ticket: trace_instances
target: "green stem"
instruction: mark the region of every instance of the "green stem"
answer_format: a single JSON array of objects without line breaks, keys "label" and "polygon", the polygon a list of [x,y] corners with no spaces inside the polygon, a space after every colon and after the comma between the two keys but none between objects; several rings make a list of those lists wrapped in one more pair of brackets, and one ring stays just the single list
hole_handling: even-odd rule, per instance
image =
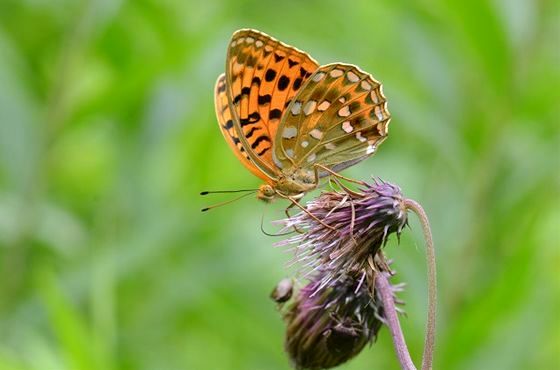
[{"label": "green stem", "polygon": [[422,370],[428,370],[432,369],[433,358],[435,338],[437,290],[436,265],[435,252],[432,235],[428,218],[424,210],[418,202],[407,198],[404,202],[406,209],[414,212],[418,217],[422,226],[424,236],[426,243],[426,257],[428,280],[428,307],[424,348],[422,366]]}]

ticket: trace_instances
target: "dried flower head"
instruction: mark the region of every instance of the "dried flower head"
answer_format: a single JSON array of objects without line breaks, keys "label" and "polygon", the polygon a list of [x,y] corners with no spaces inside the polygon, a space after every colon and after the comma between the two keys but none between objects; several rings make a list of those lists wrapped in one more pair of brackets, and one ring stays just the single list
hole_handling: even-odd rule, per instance
[{"label": "dried flower head", "polygon": [[[337,279],[335,283],[315,294],[316,290],[322,279],[322,273],[318,273],[307,285],[302,288],[285,310],[284,317],[287,326],[285,343],[285,347],[296,369],[325,369],[337,366],[349,360],[359,353],[367,343],[371,342],[376,336],[384,321],[381,302],[377,295],[372,296],[367,287],[358,280],[347,276]],[[390,275],[386,270],[383,274]]]},{"label": "dried flower head", "polygon": [[345,188],[340,192],[331,191],[322,193],[319,197],[309,202],[306,207],[307,212],[301,212],[290,218],[281,221],[286,229],[293,228],[304,231],[276,245],[296,244],[296,255],[293,263],[299,265],[303,273],[307,276],[320,269],[322,271],[320,283],[316,287],[316,292],[327,286],[337,279],[347,276],[361,275],[362,280],[366,275],[366,266],[369,258],[375,256],[377,252],[386,242],[389,235],[394,232],[400,234],[407,221],[407,215],[400,187],[381,181],[376,181],[372,184],[364,183],[358,193]]}]

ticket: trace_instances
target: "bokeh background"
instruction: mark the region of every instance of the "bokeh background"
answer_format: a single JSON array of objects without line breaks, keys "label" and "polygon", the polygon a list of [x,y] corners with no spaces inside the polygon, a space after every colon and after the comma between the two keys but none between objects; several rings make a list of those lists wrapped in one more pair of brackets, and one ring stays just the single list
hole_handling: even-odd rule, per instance
[{"label": "bokeh background", "polygon": [[[284,327],[268,295],[275,283],[287,274],[288,254],[271,246],[275,240],[260,232],[261,216],[268,231],[275,230],[269,221],[283,217],[284,202],[268,207],[251,198],[201,215],[199,208],[230,197],[199,198],[200,190],[235,189],[257,186],[260,182],[241,166],[223,140],[215,120],[212,95],[215,79],[223,70],[228,39],[237,28],[254,27],[308,52],[322,63],[345,62],[356,64],[383,82],[393,117],[389,138],[375,156],[344,173],[360,180],[374,175],[400,185],[406,195],[422,203],[431,217],[439,264],[439,323],[435,369],[560,369],[560,225],[559,182],[560,22],[558,2],[529,0],[407,1],[227,1],[0,0],[0,369],[116,369],[261,370],[290,369],[282,347]],[[386,249],[399,273],[397,280],[407,282],[404,328],[415,361],[420,361],[427,298],[423,245],[419,224],[413,219],[400,244],[392,239]],[[388,333],[384,329],[375,344],[341,369],[399,369]]]}]

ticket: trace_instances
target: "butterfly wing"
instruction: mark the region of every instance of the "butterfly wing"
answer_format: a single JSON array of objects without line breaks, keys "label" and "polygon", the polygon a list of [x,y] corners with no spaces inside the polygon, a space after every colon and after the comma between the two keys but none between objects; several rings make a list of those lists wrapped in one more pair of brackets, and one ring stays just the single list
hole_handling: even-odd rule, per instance
[{"label": "butterfly wing", "polygon": [[237,132],[234,128],[233,121],[233,117],[229,107],[226,91],[226,78],[224,73],[218,77],[214,92],[215,108],[219,126],[225,140],[241,163],[252,173],[263,180],[267,181],[268,177],[256,167],[245,150],[238,137]]},{"label": "butterfly wing", "polygon": [[275,149],[276,162],[279,167],[293,166],[311,169],[316,162],[337,172],[357,163],[373,154],[377,148],[387,136],[390,117],[380,83],[355,66],[337,63],[323,66],[313,73],[289,105],[277,132],[276,140],[279,144]]},{"label": "butterfly wing", "polygon": [[272,154],[273,143],[280,120],[291,100],[311,74],[318,68],[318,64],[306,53],[280,42],[265,34],[254,30],[244,29],[234,33],[228,49],[226,68],[226,91],[229,109],[232,115],[233,128],[241,144],[252,163],[269,179],[276,179],[280,171],[273,161]]}]

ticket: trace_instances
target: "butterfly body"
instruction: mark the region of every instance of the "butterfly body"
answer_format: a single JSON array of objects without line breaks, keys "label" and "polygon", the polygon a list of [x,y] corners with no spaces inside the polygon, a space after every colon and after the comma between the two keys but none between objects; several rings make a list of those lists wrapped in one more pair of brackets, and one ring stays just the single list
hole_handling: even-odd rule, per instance
[{"label": "butterfly body", "polygon": [[318,181],[314,176],[310,176],[307,172],[300,170],[290,176],[282,175],[274,182],[271,184],[262,184],[257,192],[257,198],[266,202],[271,202],[278,196],[285,198],[291,198],[295,200],[299,199],[304,196],[308,192],[313,190],[318,186]]},{"label": "butterfly body", "polygon": [[229,45],[226,63],[226,72],[218,77],[215,90],[215,105],[219,124],[224,137],[242,164],[254,174],[265,181],[257,193],[257,198],[270,202],[277,197],[298,199],[318,186],[321,178],[359,162],[372,154],[386,137],[390,118],[380,84],[369,75],[352,65],[338,63],[321,66],[307,54],[258,31],[245,29],[235,32]]}]

